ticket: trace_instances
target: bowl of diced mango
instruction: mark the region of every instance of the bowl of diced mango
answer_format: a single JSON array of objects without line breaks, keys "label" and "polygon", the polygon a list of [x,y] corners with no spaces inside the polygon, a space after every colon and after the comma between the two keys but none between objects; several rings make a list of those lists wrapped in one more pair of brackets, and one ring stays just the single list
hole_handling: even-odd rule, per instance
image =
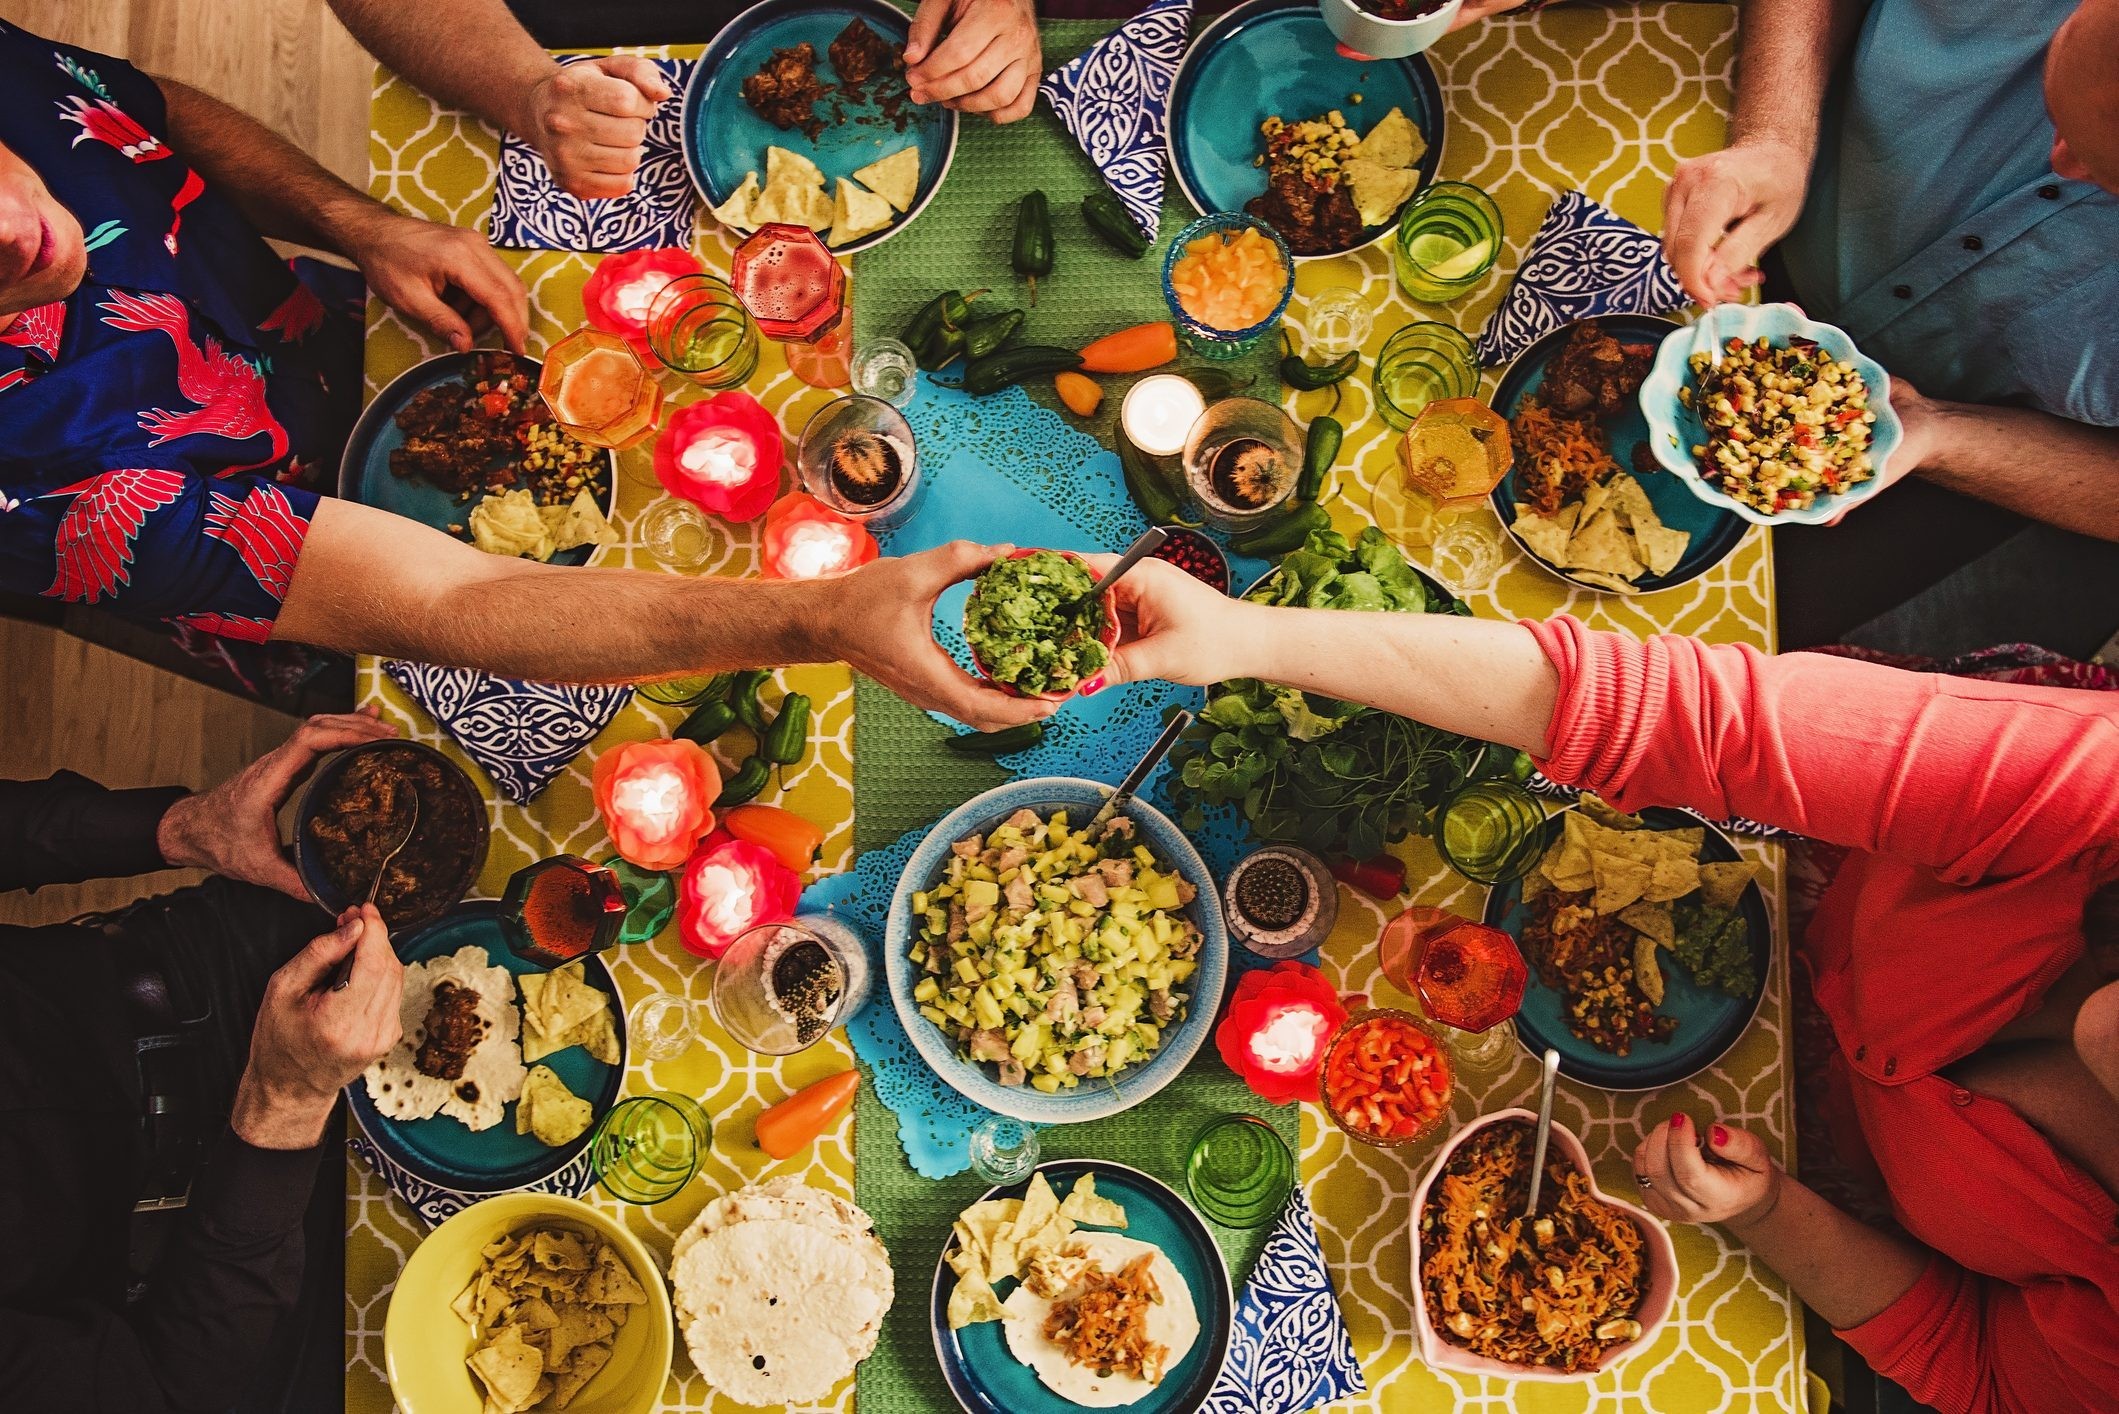
[{"label": "bowl of diced mango", "polygon": [[1270,224],[1244,213],[1218,213],[1194,221],[1176,235],[1166,253],[1163,278],[1164,292],[1181,340],[1192,353],[1209,358],[1233,360],[1257,346],[1278,324],[1293,294],[1292,258],[1284,240]]}]

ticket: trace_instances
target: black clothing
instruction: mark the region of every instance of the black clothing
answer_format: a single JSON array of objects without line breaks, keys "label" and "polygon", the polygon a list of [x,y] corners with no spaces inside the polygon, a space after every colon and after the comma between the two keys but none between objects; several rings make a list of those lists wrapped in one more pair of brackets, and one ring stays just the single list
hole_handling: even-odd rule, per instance
[{"label": "black clothing", "polygon": [[[225,1120],[265,982],[277,965],[331,924],[320,910],[269,891],[216,879],[101,918],[39,928],[0,927],[0,1411],[42,1414],[156,1414],[160,1411],[225,1410],[244,1391],[302,1285],[302,1219],[326,1144],[299,1152],[258,1150],[229,1131]],[[178,791],[109,791],[64,772],[44,782],[0,782],[0,887],[13,888],[163,868],[154,828]],[[140,1219],[161,1229],[142,1292],[128,1302],[129,1253],[146,1162],[135,1017],[121,989],[140,974],[159,977],[190,1045],[201,1156],[185,1208]]]}]

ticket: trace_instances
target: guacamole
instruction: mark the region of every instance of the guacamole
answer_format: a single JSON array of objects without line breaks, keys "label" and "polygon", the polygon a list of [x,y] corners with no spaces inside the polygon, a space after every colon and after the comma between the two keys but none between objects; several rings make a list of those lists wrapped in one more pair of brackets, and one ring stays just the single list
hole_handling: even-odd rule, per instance
[{"label": "guacamole", "polygon": [[1104,667],[1109,655],[1101,639],[1108,623],[1102,602],[1083,605],[1077,615],[1066,608],[1092,589],[1096,579],[1079,561],[1058,552],[1040,549],[1026,556],[998,558],[976,581],[966,612],[966,636],[987,676],[1031,696],[1070,692]]}]

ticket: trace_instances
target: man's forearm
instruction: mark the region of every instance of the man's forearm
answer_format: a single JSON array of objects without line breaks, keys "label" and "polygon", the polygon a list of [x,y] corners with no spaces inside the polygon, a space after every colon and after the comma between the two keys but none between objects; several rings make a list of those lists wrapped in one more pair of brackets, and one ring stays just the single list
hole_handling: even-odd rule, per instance
[{"label": "man's forearm", "polygon": [[180,82],[160,77],[156,81],[165,95],[171,140],[176,152],[195,170],[229,196],[264,236],[350,255],[349,231],[361,220],[385,209],[322,167],[290,143],[233,107]]},{"label": "man's forearm", "polygon": [[500,0],[330,0],[331,6],[355,37],[377,58],[416,87],[450,107],[464,109],[518,136],[528,130],[530,96],[538,83],[558,70],[556,64]]},{"label": "man's forearm", "polygon": [[1730,142],[1763,141],[1784,144],[1809,159],[1816,152],[1823,103],[1830,76],[1858,26],[1863,7],[1852,0],[1745,0],[1740,9],[1735,106],[1730,121]]},{"label": "man's forearm", "polygon": [[1874,1318],[1910,1290],[1926,1266],[1926,1252],[1908,1240],[1887,1235],[1852,1218],[1793,1178],[1782,1178],[1774,1201],[1765,1213],[1722,1225],[1793,1288],[1797,1296],[1836,1329],[1845,1330]]},{"label": "man's forearm", "polygon": [[2062,528],[2106,540],[2119,541],[2119,429],[2093,427],[2039,411],[1929,400],[1926,406],[1935,423],[1928,439],[1931,450],[1914,472],[1941,486]]}]

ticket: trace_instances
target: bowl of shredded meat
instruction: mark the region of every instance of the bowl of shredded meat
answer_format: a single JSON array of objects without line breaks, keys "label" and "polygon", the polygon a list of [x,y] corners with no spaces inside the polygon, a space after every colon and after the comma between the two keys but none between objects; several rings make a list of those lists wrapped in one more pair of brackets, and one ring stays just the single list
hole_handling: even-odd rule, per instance
[{"label": "bowl of shredded meat", "polygon": [[386,740],[351,748],[325,759],[311,779],[297,805],[294,841],[296,868],[316,902],[334,915],[373,896],[379,912],[393,932],[418,927],[441,916],[464,898],[484,865],[490,838],[484,800],[469,774],[439,751],[414,741]]},{"label": "bowl of shredded meat", "polygon": [[1554,1382],[1586,1380],[1615,1367],[1652,1342],[1674,1304],[1677,1274],[1675,1249],[1663,1225],[1645,1210],[1604,1194],[1596,1185],[1584,1145],[1564,1124],[1553,1123],[1538,1214],[1525,1217],[1536,1123],[1530,1110],[1510,1109],[1479,1118],[1460,1131],[1436,1158],[1414,1197],[1414,1300],[1423,1360],[1431,1367],[1472,1374]]}]

